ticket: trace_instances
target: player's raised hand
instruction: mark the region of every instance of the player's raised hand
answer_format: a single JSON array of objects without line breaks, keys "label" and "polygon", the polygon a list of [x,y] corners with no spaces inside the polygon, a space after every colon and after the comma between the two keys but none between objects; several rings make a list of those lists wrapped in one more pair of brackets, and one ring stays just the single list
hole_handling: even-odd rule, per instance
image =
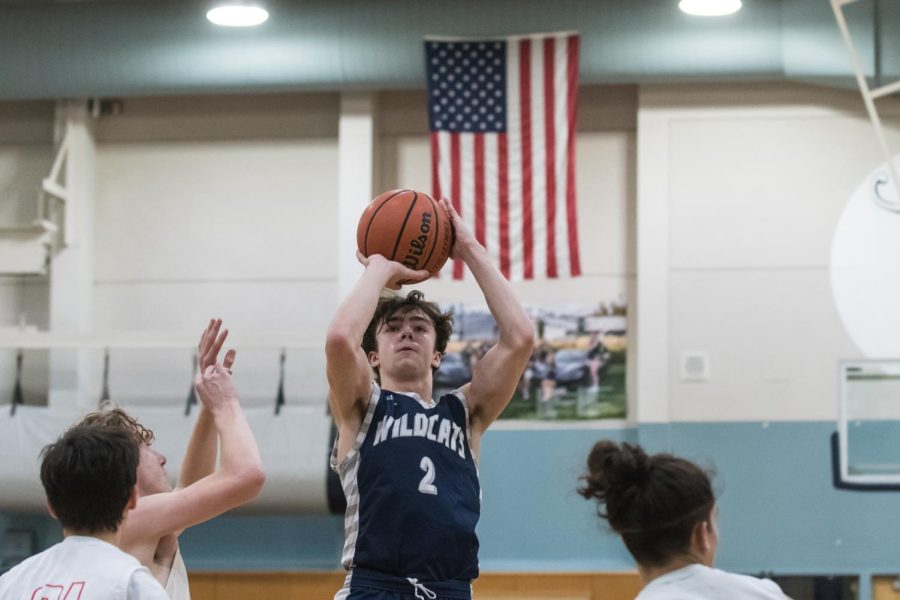
[{"label": "player's raised hand", "polygon": [[221,364],[215,364],[209,366],[195,377],[195,386],[200,400],[207,409],[214,411],[224,406],[232,401],[236,401],[238,397],[233,384],[231,373]]},{"label": "player's raised hand", "polygon": [[451,202],[447,198],[443,198],[439,201],[445,208],[450,216],[453,227],[454,237],[454,242],[450,254],[450,258],[455,259],[464,259],[462,252],[464,248],[469,247],[473,244],[479,244],[474,235],[456,211]]},{"label": "player's raised hand", "polygon": [[401,263],[396,261],[392,261],[379,254],[374,254],[368,257],[364,256],[358,249],[356,255],[358,260],[366,269],[373,268],[383,269],[387,272],[388,279],[384,286],[390,289],[398,290],[404,285],[418,283],[429,278],[431,274],[426,270],[414,270],[407,267]]},{"label": "player's raised hand", "polygon": [[[221,329],[222,319],[211,319],[209,324],[202,334],[198,347],[200,373],[204,373],[208,367],[216,364],[218,360],[218,355],[228,335],[228,329]],[[237,352],[233,349],[229,349],[226,353],[223,362],[223,367],[227,370],[231,371]]]}]

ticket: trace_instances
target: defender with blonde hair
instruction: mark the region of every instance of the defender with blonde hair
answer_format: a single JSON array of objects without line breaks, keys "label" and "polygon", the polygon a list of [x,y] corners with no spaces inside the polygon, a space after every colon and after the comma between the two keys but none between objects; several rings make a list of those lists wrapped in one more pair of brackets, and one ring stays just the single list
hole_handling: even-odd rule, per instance
[{"label": "defender with blonde hair", "polygon": [[[179,548],[178,537],[187,528],[209,520],[253,499],[261,492],[265,476],[256,442],[241,408],[230,374],[236,352],[229,350],[222,364],[216,362],[228,333],[227,329],[220,332],[221,320],[213,319],[203,334],[199,345],[200,372],[194,380],[201,407],[182,465],[178,484],[173,490],[165,470],[166,458],[152,447],[153,433],[121,409],[115,408],[103,410],[87,415],[80,424],[109,428],[126,433],[140,448],[140,459],[137,474],[138,505],[122,528],[120,547],[137,558],[165,587],[171,600],[190,600],[187,573]],[[220,466],[216,469],[217,440],[221,444]]]}]

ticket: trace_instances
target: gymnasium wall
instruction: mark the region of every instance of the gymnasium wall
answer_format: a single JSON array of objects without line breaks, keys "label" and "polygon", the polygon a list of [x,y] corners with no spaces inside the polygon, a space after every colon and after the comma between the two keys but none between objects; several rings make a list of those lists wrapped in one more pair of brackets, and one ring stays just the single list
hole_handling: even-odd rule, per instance
[{"label": "gymnasium wall", "polygon": [[[336,209],[338,95],[322,94],[126,100],[121,114],[102,118],[98,124],[98,193],[96,211],[95,326],[98,331],[199,331],[209,317],[220,316],[235,334],[234,341],[239,344],[240,332],[265,333],[295,332],[315,349],[289,351],[286,366],[286,393],[291,403],[322,404],[325,392],[321,343],[336,300],[334,246]],[[126,352],[112,357],[110,388],[123,401],[183,402],[190,379],[190,352],[159,351],[153,354],[148,368],[146,351],[130,361]],[[242,351],[236,375],[244,398],[249,403],[274,403],[278,373],[278,349]],[[183,376],[161,386],[159,374],[181,368]]]},{"label": "gymnasium wall", "polygon": [[[27,225],[38,217],[37,196],[41,179],[49,173],[53,157],[53,105],[49,102],[2,102],[0,106],[0,227],[13,227]],[[43,329],[47,328],[49,320],[48,307],[48,289],[46,279],[39,277],[0,276],[0,329],[18,325],[22,319]],[[46,352],[38,359],[25,365],[23,371],[24,386],[27,390],[27,400],[38,401],[46,396],[47,385],[46,370]],[[15,358],[12,352],[0,350],[0,402],[6,402],[11,396],[13,388]]]},{"label": "gymnasium wall", "polygon": [[[837,411],[837,360],[863,355],[844,329],[830,292],[830,247],[835,225],[852,191],[881,160],[856,93],[781,84],[586,88],[582,93],[578,145],[579,227],[587,276],[565,284],[532,282],[515,285],[524,302],[569,301],[625,289],[629,305],[630,420],[583,427],[560,424],[533,431],[504,422],[484,437],[481,472],[484,488],[481,559],[484,570],[537,571],[623,570],[634,566],[621,544],[604,530],[590,506],[573,492],[589,448],[600,437],[639,442],[654,450],[671,450],[718,469],[721,517],[720,566],[747,572],[856,573],[895,571],[900,542],[887,528],[900,508],[895,495],[835,491],[831,486],[828,441]],[[318,341],[337,302],[332,259],[326,252],[310,256],[305,243],[327,246],[335,217],[338,96],[319,95],[126,101],[124,114],[104,118],[99,125],[95,323],[104,329],[181,329],[195,327],[213,312],[226,318],[234,329],[302,329]],[[336,569],[342,534],[340,518],[309,515],[224,517],[184,533],[184,553],[190,570]],[[430,187],[422,93],[381,95],[377,187]],[[276,361],[263,355],[249,358],[238,383],[254,403],[270,399]],[[286,389],[296,402],[307,401],[299,386],[309,384],[310,402],[324,401],[315,353],[291,365],[292,383]],[[478,302],[473,284],[442,281],[422,285],[426,293],[450,302]],[[685,381],[680,374],[684,353],[709,355],[708,381]],[[24,292],[21,284],[0,300],[0,326],[11,324]],[[889,119],[891,140],[900,142],[895,118]],[[43,524],[44,539],[53,539],[52,527]],[[0,524],[17,522],[18,516],[5,515]],[[171,392],[184,396],[180,379]]]},{"label": "gymnasium wall", "polygon": [[[832,244],[838,222],[855,189],[883,159],[857,93],[776,85],[734,85],[707,87],[643,87],[640,94],[638,179],[640,214],[638,234],[642,274],[660,293],[641,294],[639,356],[644,394],[640,394],[640,421],[758,421],[834,420],[838,414],[837,360],[861,358],[861,351],[847,333],[834,301],[831,280]],[[680,376],[685,353],[707,352],[710,374],[706,382],[687,381]],[[900,147],[896,102],[880,105],[894,149]],[[883,222],[897,217],[887,211],[879,211]]]},{"label": "gymnasium wall", "polygon": [[[96,122],[97,150],[93,324],[96,332],[173,332],[198,330],[212,315],[223,317],[237,346],[242,332],[264,333],[299,332],[304,342],[320,345],[336,303],[337,138],[339,95],[325,93],[124,99],[119,112],[101,117]],[[582,102],[578,153],[579,231],[585,277],[560,283],[524,282],[515,286],[522,300],[531,305],[590,305],[633,297],[634,268],[634,137],[636,87],[586,87]],[[430,190],[424,92],[394,93],[380,95],[376,188],[409,187]],[[108,388],[120,404],[181,404],[186,396],[191,370],[191,350],[112,350]],[[321,404],[325,394],[324,357],[318,347],[287,352],[285,392],[290,403]],[[242,351],[236,376],[246,403],[265,404],[274,401],[278,372],[278,348]],[[443,302],[484,304],[472,278],[462,282],[429,282],[421,288]],[[48,171],[53,149],[44,142],[44,163],[33,159],[30,172],[15,171],[17,180],[35,189]],[[102,352],[95,351],[90,388],[99,397],[101,389]],[[46,353],[28,352],[25,365],[44,374],[47,367]],[[17,324],[17,304],[10,299],[8,315],[0,304],[0,327]],[[12,389],[12,378],[5,378],[0,394]],[[16,282],[17,299],[24,293],[21,280]],[[11,368],[12,355],[8,355],[1,368]]]}]

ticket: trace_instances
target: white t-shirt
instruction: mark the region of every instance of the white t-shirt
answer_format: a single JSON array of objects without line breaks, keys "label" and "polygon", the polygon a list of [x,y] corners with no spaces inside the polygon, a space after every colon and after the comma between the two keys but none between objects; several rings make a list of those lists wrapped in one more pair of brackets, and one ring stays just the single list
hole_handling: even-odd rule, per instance
[{"label": "white t-shirt", "polygon": [[697,564],[694,564],[671,572],[654,579],[643,588],[635,600],[784,600],[786,597],[777,584],[768,579],[760,579],[745,575],[731,573]]},{"label": "white t-shirt", "polygon": [[186,568],[179,548],[176,549],[176,554],[164,589],[171,600],[190,600],[190,595]]},{"label": "white t-shirt", "polygon": [[96,600],[169,600],[164,589],[148,570],[133,557],[113,545],[94,537],[69,536],[61,542],[38,554],[27,559],[0,577],[0,600],[18,600],[33,598]]}]

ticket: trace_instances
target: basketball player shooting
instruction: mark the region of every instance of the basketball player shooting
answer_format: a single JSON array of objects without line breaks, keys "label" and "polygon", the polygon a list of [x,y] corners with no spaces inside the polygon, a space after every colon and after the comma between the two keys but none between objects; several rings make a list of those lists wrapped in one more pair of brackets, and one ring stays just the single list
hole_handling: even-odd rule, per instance
[{"label": "basketball player shooting", "polygon": [[405,297],[379,298],[383,288],[399,289],[402,284],[421,282],[429,276],[428,271],[417,271],[377,254],[358,257],[366,270],[337,311],[327,331],[326,350],[330,406],[339,430],[331,462],[341,479],[347,502],[343,564],[349,572],[335,599],[434,600],[440,598],[471,599],[471,583],[478,575],[476,524],[480,514],[480,487],[477,466],[481,436],[509,403],[531,353],[534,333],[530,320],[505,278],[492,264],[487,253],[446,200],[441,201],[456,231],[451,257],[462,260],[474,276],[499,329],[499,340],[475,367],[471,382],[436,400],[432,399],[433,376],[440,364],[452,329],[452,318],[415,290]]}]

